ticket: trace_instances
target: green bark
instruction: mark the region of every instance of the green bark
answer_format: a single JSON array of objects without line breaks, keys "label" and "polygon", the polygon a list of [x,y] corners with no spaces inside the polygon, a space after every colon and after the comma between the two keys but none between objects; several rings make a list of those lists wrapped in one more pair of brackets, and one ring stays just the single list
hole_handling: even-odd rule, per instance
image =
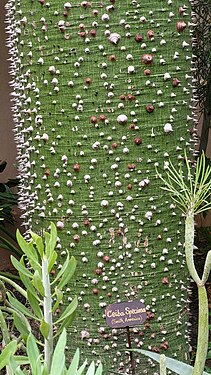
[{"label": "green bark", "polygon": [[208,344],[209,330],[209,318],[208,311],[209,313],[208,303],[207,292],[205,286],[201,286],[203,287],[198,287],[198,296],[199,306],[198,327],[197,348],[196,356],[195,361],[193,373],[193,375],[199,375],[203,374],[203,370],[204,370],[207,353]]},{"label": "green bark", "polygon": [[[60,229],[57,247],[61,252],[58,269],[66,248],[70,249],[78,262],[76,279],[68,285],[64,307],[69,303],[68,296],[70,290],[79,295],[79,307],[74,326],[69,329],[68,342],[70,357],[78,345],[84,358],[94,356],[106,363],[107,373],[125,371],[129,368],[125,330],[112,330],[106,326],[104,312],[106,305],[115,302],[140,299],[146,304],[149,314],[146,324],[132,329],[132,347],[151,348],[182,360],[188,360],[188,340],[186,306],[188,281],[183,248],[184,235],[183,219],[168,197],[160,191],[161,181],[155,177],[155,164],[165,169],[170,157],[172,162],[180,163],[184,148],[190,144],[189,129],[192,125],[190,104],[191,84],[190,78],[191,60],[190,36],[188,26],[190,19],[190,3],[185,0],[179,12],[180,2],[143,1],[95,3],[72,4],[71,8],[55,0],[49,2],[10,0],[7,7],[10,52],[12,57],[11,72],[14,76],[11,83],[14,87],[13,107],[21,184],[19,192],[19,204],[23,211],[23,219],[27,234],[28,229],[41,233],[53,220]],[[138,373],[152,374],[157,370],[144,357],[135,359]]]}]

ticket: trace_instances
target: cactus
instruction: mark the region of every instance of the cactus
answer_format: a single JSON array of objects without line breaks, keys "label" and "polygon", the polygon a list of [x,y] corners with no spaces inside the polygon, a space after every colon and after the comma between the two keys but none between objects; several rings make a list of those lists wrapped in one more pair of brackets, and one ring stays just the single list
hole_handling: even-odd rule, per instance
[{"label": "cactus", "polygon": [[[78,262],[77,278],[66,287],[64,305],[70,303],[69,289],[74,287],[79,296],[79,309],[74,326],[70,327],[71,340],[67,344],[73,354],[78,345],[84,358],[93,356],[107,364],[107,373],[130,371],[125,330],[110,330],[105,323],[104,309],[108,303],[137,299],[142,300],[148,308],[148,319],[144,326],[135,327],[131,333],[133,347],[140,347],[144,344],[150,349],[187,361],[189,351],[187,306],[189,281],[183,251],[183,226],[180,212],[159,189],[160,181],[155,177],[154,164],[166,169],[170,159],[178,164],[183,157],[180,152],[186,147],[191,149],[195,140],[189,135],[194,125],[191,112],[191,13],[189,1],[145,1],[70,2],[63,3],[56,0],[9,0],[6,4],[8,41],[11,56],[10,60],[11,84],[14,88],[12,100],[20,177],[19,199],[26,239],[31,229],[41,235],[48,227],[51,220],[56,224],[59,232],[56,246],[59,251],[58,268],[62,265],[66,249],[70,248]],[[156,368],[143,357],[135,359],[137,370],[149,374],[156,373]]]}]

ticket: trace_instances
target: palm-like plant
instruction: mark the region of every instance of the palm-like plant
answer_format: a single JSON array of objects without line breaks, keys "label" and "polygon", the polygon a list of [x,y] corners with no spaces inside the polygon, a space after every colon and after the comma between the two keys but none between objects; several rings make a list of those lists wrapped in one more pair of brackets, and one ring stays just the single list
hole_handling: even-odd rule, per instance
[{"label": "palm-like plant", "polygon": [[185,153],[185,160],[186,172],[180,164],[179,172],[170,161],[168,168],[167,177],[165,178],[158,173],[159,178],[164,182],[164,187],[161,188],[169,193],[174,201],[183,213],[185,217],[185,249],[186,261],[190,275],[197,285],[198,289],[199,308],[198,329],[198,334],[197,349],[194,368],[193,375],[201,375],[204,369],[208,347],[209,324],[208,317],[208,300],[205,285],[209,275],[211,267],[211,250],[208,252],[205,263],[202,278],[200,278],[196,269],[194,262],[194,216],[208,210],[211,208],[211,166],[206,164],[206,160],[204,152],[202,152],[195,165],[195,170],[191,167],[187,156]]}]

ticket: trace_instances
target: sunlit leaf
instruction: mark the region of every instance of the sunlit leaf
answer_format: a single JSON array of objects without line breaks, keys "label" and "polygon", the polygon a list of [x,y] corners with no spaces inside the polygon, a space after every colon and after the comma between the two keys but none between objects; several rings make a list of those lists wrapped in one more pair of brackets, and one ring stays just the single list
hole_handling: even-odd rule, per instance
[{"label": "sunlit leaf", "polygon": [[34,315],[34,314],[31,313],[29,309],[20,302],[15,298],[10,295],[10,293],[7,293],[9,301],[14,309],[16,309],[19,313],[19,311],[25,315],[33,319],[37,319],[38,320]]},{"label": "sunlit leaf", "polygon": [[14,354],[17,348],[17,342],[18,341],[14,340],[7,345],[6,346],[2,351],[0,355],[0,370],[4,368],[5,366],[9,364],[10,357]]},{"label": "sunlit leaf", "polygon": [[77,263],[75,258],[72,256],[65,271],[62,276],[60,281],[58,285],[58,288],[61,289],[67,284],[72,277],[75,272]]},{"label": "sunlit leaf", "polygon": [[41,355],[38,348],[35,338],[31,333],[28,337],[27,342],[27,352],[30,364],[31,370],[32,368],[32,373],[34,372],[36,375],[38,369],[40,370],[39,373],[41,373],[41,365],[40,359]]},{"label": "sunlit leaf", "polygon": [[46,323],[43,319],[40,326],[40,331],[45,339],[47,339],[50,331],[50,326],[47,322]]},{"label": "sunlit leaf", "polygon": [[63,370],[65,363],[65,355],[66,337],[66,330],[63,330],[63,331],[59,338],[55,348],[52,360],[51,369],[50,375],[62,375]]},{"label": "sunlit leaf", "polygon": [[17,328],[21,335],[24,340],[26,340],[31,331],[31,327],[28,321],[24,315],[20,312],[14,312],[14,323],[16,328]]},{"label": "sunlit leaf", "polygon": [[73,300],[67,307],[59,318],[55,323],[55,325],[56,325],[61,322],[66,318],[68,317],[76,310],[78,303],[77,297],[76,296]]},{"label": "sunlit leaf", "polygon": [[61,301],[63,297],[63,292],[56,287],[55,289],[56,299],[56,300],[53,306],[52,312],[54,313],[59,305],[59,304]]},{"label": "sunlit leaf", "polygon": [[11,256],[11,261],[14,267],[17,269],[19,273],[21,273],[26,276],[30,278],[34,277],[33,276],[31,272],[21,263],[13,256]]},{"label": "sunlit leaf", "polygon": [[37,270],[34,272],[33,279],[33,284],[34,286],[41,295],[43,298],[44,296],[44,289],[41,277],[38,271]]},{"label": "sunlit leaf", "polygon": [[31,291],[27,291],[27,296],[29,303],[35,314],[39,319],[42,319],[43,315],[41,310],[39,304],[37,297],[36,297],[29,292]]}]

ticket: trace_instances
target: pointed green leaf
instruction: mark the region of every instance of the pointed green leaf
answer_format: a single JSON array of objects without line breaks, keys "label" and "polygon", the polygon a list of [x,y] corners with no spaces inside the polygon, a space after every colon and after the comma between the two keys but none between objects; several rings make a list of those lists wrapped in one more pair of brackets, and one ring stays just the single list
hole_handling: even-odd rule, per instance
[{"label": "pointed green leaf", "polygon": [[61,301],[63,297],[63,293],[64,292],[60,291],[57,287],[55,288],[56,300],[53,306],[52,312],[54,313],[59,305],[59,304]]},{"label": "pointed green leaf", "polygon": [[55,325],[56,325],[62,321],[66,318],[68,317],[76,310],[78,303],[77,297],[75,295],[75,298],[73,300],[67,307],[62,314],[55,323]]},{"label": "pointed green leaf", "polygon": [[36,270],[33,276],[33,284],[34,286],[41,295],[43,298],[45,294],[43,285],[41,277],[38,271]]},{"label": "pointed green leaf", "polygon": [[63,370],[65,363],[65,355],[66,337],[66,330],[63,330],[63,331],[59,338],[55,348],[52,360],[51,369],[50,375],[62,375]]},{"label": "pointed green leaf", "polygon": [[40,375],[49,375],[47,363],[45,361],[42,367],[42,374]]},{"label": "pointed green leaf", "polygon": [[69,253],[68,251],[67,257],[63,265],[62,264],[62,268],[59,271],[57,275],[53,280],[51,283],[51,285],[55,284],[58,280],[59,279],[60,279],[67,267],[69,263]]},{"label": "pointed green leaf", "polygon": [[14,267],[18,270],[19,274],[21,274],[21,273],[26,276],[30,278],[34,277],[33,276],[31,272],[21,263],[13,256],[11,256],[11,261]]},{"label": "pointed green leaf", "polygon": [[47,322],[46,323],[43,319],[40,326],[40,331],[45,339],[47,339],[50,331],[50,326]]},{"label": "pointed green leaf", "polygon": [[36,374],[37,373],[38,375],[37,369],[39,369],[40,371],[39,373],[41,373],[41,365],[40,358],[41,355],[38,348],[35,338],[31,333],[28,337],[27,342],[27,352],[31,367],[32,373]]},{"label": "pointed green leaf", "polygon": [[[171,370],[180,375],[192,375],[193,371],[193,367],[187,364],[171,358],[167,357],[166,358],[166,367]],[[133,350],[133,351],[141,353],[151,358],[159,363],[160,363],[160,355],[156,353],[140,349],[137,349]],[[204,371],[203,374],[204,375],[209,375],[208,373]]]},{"label": "pointed green leaf", "polygon": [[64,328],[71,326],[71,325],[75,318],[76,314],[76,309],[72,314],[63,320],[57,332],[54,337],[56,337],[62,332]]},{"label": "pointed green leaf", "polygon": [[31,327],[28,321],[24,315],[22,313],[18,312],[14,312],[14,323],[16,328],[17,328],[21,335],[24,340],[26,341],[27,338],[31,331]]},{"label": "pointed green leaf", "polygon": [[15,361],[14,356],[11,356],[9,365],[10,365],[11,368],[14,374],[15,375],[25,375],[25,374],[20,368],[19,364]]},{"label": "pointed green leaf", "polygon": [[102,364],[100,363],[96,371],[96,374],[94,375],[102,375],[103,369]]},{"label": "pointed green leaf", "polygon": [[25,365],[29,364],[29,359],[28,357],[24,355],[24,356],[19,355],[15,356],[17,355],[14,356],[15,362],[16,362],[18,366]]},{"label": "pointed green leaf", "polygon": [[30,263],[35,270],[37,268],[33,266],[38,264],[38,259],[37,255],[36,250],[33,245],[32,241],[28,242],[24,239],[19,230],[18,229],[16,233],[17,241],[18,243],[23,252],[27,257]]},{"label": "pointed green leaf", "polygon": [[37,297],[36,297],[29,292],[31,291],[27,291],[27,296],[29,303],[33,310],[35,315],[40,319],[44,318],[43,317],[43,314],[40,308],[39,303]]},{"label": "pointed green leaf", "polygon": [[93,360],[89,367],[86,373],[86,375],[93,375],[95,372],[95,364]]},{"label": "pointed green leaf", "polygon": [[[30,278],[22,273],[20,274],[20,278],[26,289],[27,290],[29,290],[32,295],[36,296],[36,292],[33,286]],[[20,261],[20,263],[24,265],[24,262],[23,257]]]},{"label": "pointed green leaf", "polygon": [[77,374],[78,364],[79,366],[80,353],[79,348],[78,348],[75,353],[72,360],[67,372],[67,375]]},{"label": "pointed green leaf", "polygon": [[57,254],[56,251],[53,251],[50,256],[49,258],[48,273],[50,273],[55,263],[57,258]]},{"label": "pointed green leaf", "polygon": [[14,340],[7,345],[6,346],[3,350],[0,355],[0,370],[4,368],[5,366],[9,364],[10,357],[14,354],[17,348],[17,342],[18,341]]},{"label": "pointed green leaf", "polygon": [[27,307],[26,307],[20,302],[15,298],[14,298],[10,295],[11,294],[7,292],[8,298],[10,303],[15,310],[17,310],[17,312],[21,312],[22,313],[26,316],[28,316],[33,319],[40,320],[38,319],[31,313]]},{"label": "pointed green leaf", "polygon": [[42,237],[41,237],[35,233],[33,232],[31,232],[31,236],[36,246],[41,258],[42,259],[44,252],[44,246]]},{"label": "pointed green leaf", "polygon": [[[78,370],[76,374],[77,375],[82,375],[86,366],[87,366],[87,360],[84,361],[84,362]],[[70,375],[74,375],[72,372],[71,374],[67,374]]]},{"label": "pointed green leaf", "polygon": [[46,253],[48,260],[55,247],[57,242],[57,230],[55,224],[51,222],[50,229],[50,233],[46,232],[44,234],[45,237]]},{"label": "pointed green leaf", "polygon": [[62,276],[60,281],[58,285],[58,288],[62,289],[68,282],[70,280],[74,273],[75,272],[77,263],[75,258],[72,256],[65,271]]}]

